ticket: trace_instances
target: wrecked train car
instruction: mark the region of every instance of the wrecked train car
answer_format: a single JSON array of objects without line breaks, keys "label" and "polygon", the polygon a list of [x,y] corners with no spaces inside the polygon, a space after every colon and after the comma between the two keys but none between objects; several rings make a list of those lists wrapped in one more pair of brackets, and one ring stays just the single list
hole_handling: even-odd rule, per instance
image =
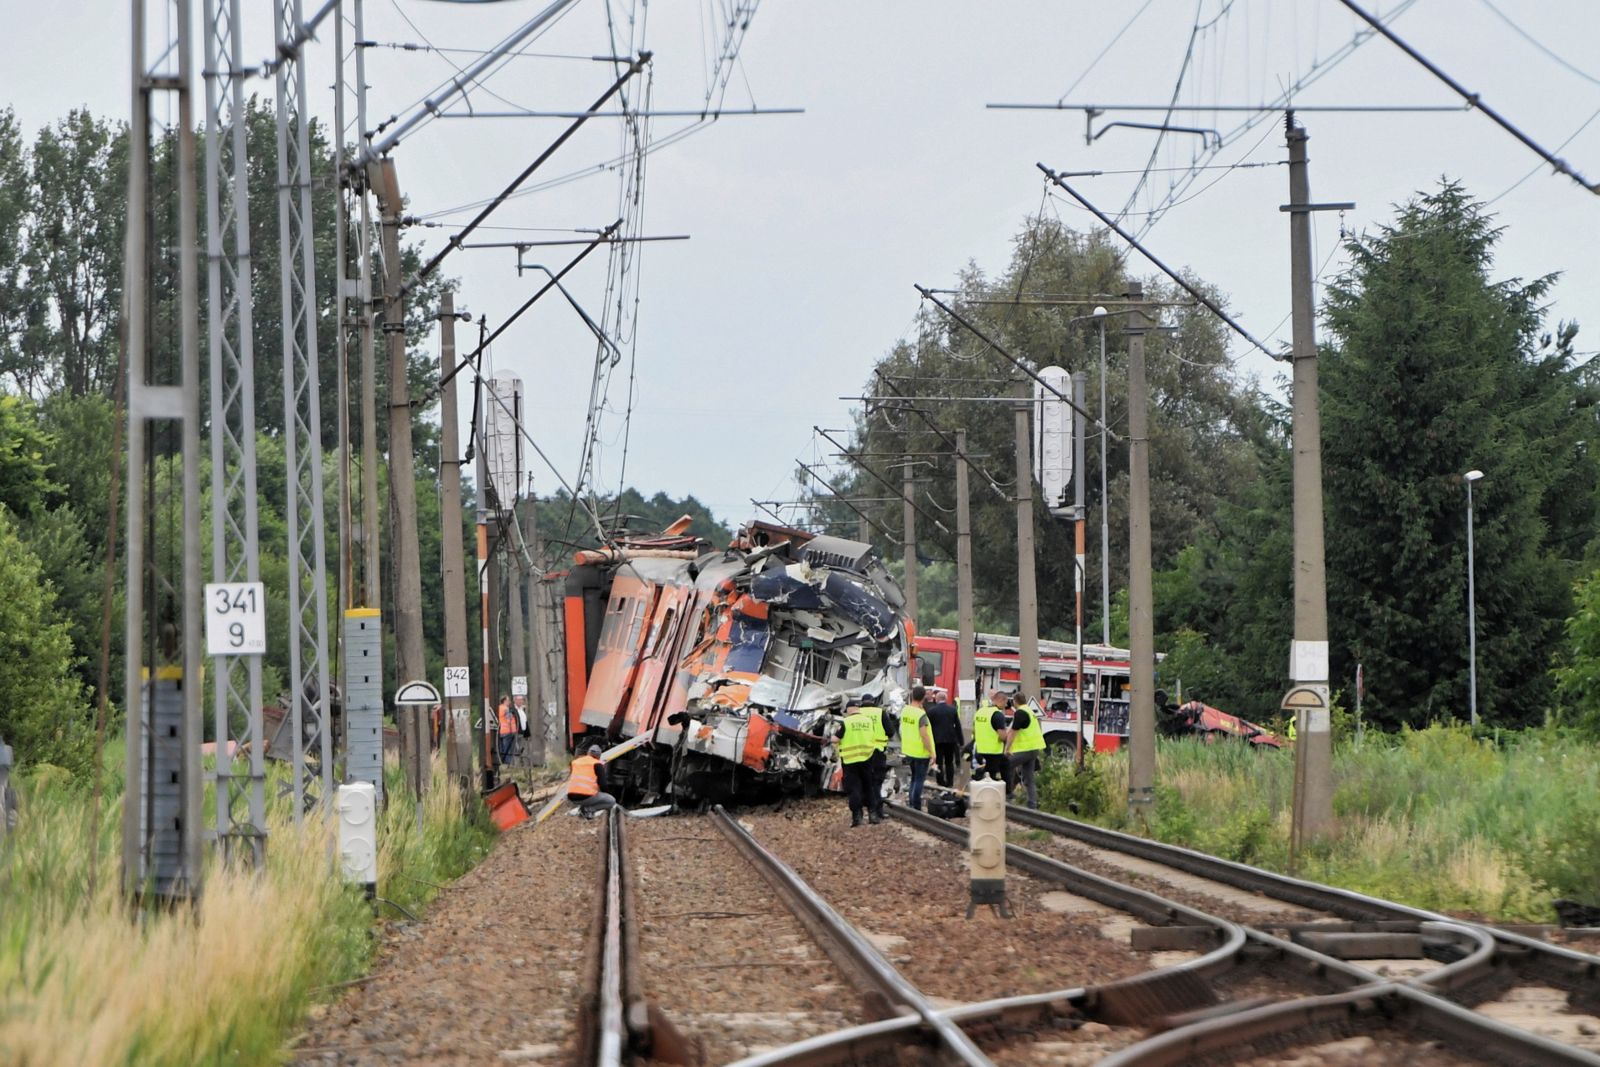
[{"label": "wrecked train car", "polygon": [[634,739],[636,747],[608,764],[613,789],[637,799],[714,800],[815,792],[832,776],[836,756],[827,743],[849,696],[890,700],[906,687],[913,631],[904,611],[904,597],[872,545],[759,522],[749,523],[723,551],[685,535],[686,518],[657,538],[625,540],[610,548],[579,551],[567,580],[564,612],[568,689],[568,738],[571,749],[592,743],[610,746]]}]

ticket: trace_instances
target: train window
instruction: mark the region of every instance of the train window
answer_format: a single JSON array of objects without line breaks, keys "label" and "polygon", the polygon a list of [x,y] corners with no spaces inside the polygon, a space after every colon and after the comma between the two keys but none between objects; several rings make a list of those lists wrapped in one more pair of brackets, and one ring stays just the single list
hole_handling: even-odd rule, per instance
[{"label": "train window", "polygon": [[657,629],[651,653],[652,656],[658,656],[663,652],[663,647],[673,631],[673,625],[676,613],[674,608],[669,608]]}]

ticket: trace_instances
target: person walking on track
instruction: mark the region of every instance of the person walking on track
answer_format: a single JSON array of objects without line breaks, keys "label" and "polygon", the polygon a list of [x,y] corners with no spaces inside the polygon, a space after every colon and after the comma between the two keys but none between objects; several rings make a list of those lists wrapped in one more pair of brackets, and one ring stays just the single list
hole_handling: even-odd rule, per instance
[{"label": "person walking on track", "polygon": [[1006,747],[1010,737],[1010,720],[1004,708],[1008,703],[1007,694],[1001,689],[991,691],[990,702],[979,708],[974,718],[974,749],[984,771],[991,778],[1002,781],[1008,781]]},{"label": "person walking on track", "polygon": [[898,728],[902,754],[910,771],[908,798],[909,807],[921,811],[923,788],[936,748],[936,742],[932,734],[928,713],[924,706],[926,691],[922,685],[914,685],[911,691],[910,698],[900,712]]},{"label": "person walking on track", "polygon": [[927,715],[935,748],[935,763],[936,779],[939,785],[948,788],[955,783],[960,752],[966,744],[958,710],[948,699],[944,689],[934,689],[935,702],[927,707]]},{"label": "person walking on track", "polygon": [[1024,787],[1029,808],[1038,809],[1035,775],[1046,744],[1038,709],[1024,693],[1018,692],[1005,746],[1009,773],[1007,793],[1009,797],[1019,783]]}]

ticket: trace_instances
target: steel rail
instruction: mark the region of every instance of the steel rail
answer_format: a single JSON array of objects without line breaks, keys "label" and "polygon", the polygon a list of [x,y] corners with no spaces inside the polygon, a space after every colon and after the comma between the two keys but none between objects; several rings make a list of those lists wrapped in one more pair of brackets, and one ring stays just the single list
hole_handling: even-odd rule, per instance
[{"label": "steel rail", "polygon": [[[1238,927],[1246,940],[1281,957],[1293,959],[1314,973],[1351,989],[1331,997],[1301,998],[1265,1007],[1242,1003],[1235,1011],[1224,1005],[1203,1019],[1145,1041],[1101,1062],[1105,1065],[1182,1065],[1201,1052],[1229,1050],[1255,1036],[1281,1035],[1326,1021],[1317,1013],[1323,1004],[1365,1004],[1395,989],[1394,1000],[1433,1022],[1440,1035],[1458,1045],[1468,1043],[1475,1050],[1489,1049],[1514,1061],[1600,1066],[1600,1057],[1475,1013],[1438,995],[1469,985],[1492,974],[1504,959],[1495,929],[1440,918],[1405,924],[1421,934],[1425,947],[1458,952],[1461,957],[1426,974],[1398,982],[1388,981],[1361,967],[1251,927]],[[1137,915],[1171,920],[1199,918],[1212,927],[1224,920],[1007,843],[1007,862],[1037,877],[1073,888],[1077,893]],[[964,829],[934,816],[891,803],[885,806],[892,816],[958,845],[966,839]],[[1095,1010],[1119,990],[1154,986],[1153,973],[1090,989],[1074,1004],[1105,1021],[1119,1021]],[[1177,965],[1205,974],[1217,969],[1207,957]],[[1351,1011],[1339,1007],[1336,1018],[1345,1019]],[[1138,1049],[1140,1058],[1118,1059]]]},{"label": "steel rail", "polygon": [[753,835],[719,805],[713,809],[713,822],[739,853],[752,864],[839,967],[869,995],[869,1009],[887,1013],[903,1008],[913,1013],[905,1031],[937,1042],[945,1059],[972,1067],[992,1067],[991,1062],[962,1030],[937,1010],[926,997],[784,862],[757,842]]},{"label": "steel rail", "polygon": [[1006,816],[1014,821],[1103,848],[1120,852],[1283,901],[1355,919],[1447,923],[1483,929],[1501,945],[1517,950],[1527,959],[1573,980],[1600,983],[1600,957],[1479,923],[1467,922],[1439,913],[1304,880],[1172,845],[1009,804]]},{"label": "steel rail", "polygon": [[[1093,1016],[1106,999],[1103,986],[999,998],[943,1010],[940,1014],[958,1026],[1007,1026],[1034,1033]],[[820,1067],[858,1063],[863,1056],[903,1044],[922,1023],[916,1016],[902,1016],[817,1036],[737,1061],[731,1067]],[[1230,966],[1246,940],[1275,956],[1290,958],[1314,974],[1355,989],[1383,984],[1384,980],[1369,971],[1259,931],[1242,928],[1240,938],[1231,938],[1202,959],[1180,963],[1128,981],[1146,980],[1171,972],[1222,970]],[[1461,954],[1458,960],[1409,981],[1434,988],[1451,988],[1475,981],[1493,969],[1494,942],[1484,931],[1449,923],[1396,923],[1396,927],[1419,931],[1439,949],[1448,948]],[[1120,908],[1125,902],[1152,917],[1203,918],[1214,923],[1225,922],[1143,892],[1048,860],[1010,844],[1007,857],[1050,881],[1089,889],[1099,894],[1101,901]],[[958,844],[963,836],[957,827],[931,817],[913,815],[904,821]],[[907,810],[891,804],[891,812],[901,816]],[[1070,883],[1062,876],[1072,871]]]},{"label": "steel rail", "polygon": [[599,977],[596,1050],[595,1063],[600,1067],[621,1067],[624,1050],[627,1046],[627,1033],[624,1009],[624,982],[621,869],[623,864],[620,824],[622,817],[616,808],[606,818],[607,854],[605,889],[605,918]]},{"label": "steel rail", "polygon": [[1456,1047],[1468,1045],[1474,1053],[1504,1056],[1509,1062],[1598,1067],[1600,1058],[1590,1053],[1490,1019],[1404,983],[1387,982],[1330,995],[1287,1001],[1253,1008],[1175,1028],[1118,1051],[1099,1061],[1099,1067],[1182,1067],[1209,1053],[1237,1052],[1239,1043],[1268,1037],[1283,1038],[1312,1028],[1345,1026],[1354,1018],[1377,1017],[1378,1021],[1391,1023],[1404,1014]]}]

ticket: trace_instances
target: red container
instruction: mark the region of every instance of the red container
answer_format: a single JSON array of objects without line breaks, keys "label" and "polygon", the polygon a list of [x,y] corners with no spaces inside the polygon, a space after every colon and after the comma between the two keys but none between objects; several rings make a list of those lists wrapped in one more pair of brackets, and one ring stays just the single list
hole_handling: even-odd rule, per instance
[{"label": "red container", "polygon": [[484,794],[484,800],[494,824],[503,832],[529,819],[529,811],[520,796],[517,782],[507,782]]}]

